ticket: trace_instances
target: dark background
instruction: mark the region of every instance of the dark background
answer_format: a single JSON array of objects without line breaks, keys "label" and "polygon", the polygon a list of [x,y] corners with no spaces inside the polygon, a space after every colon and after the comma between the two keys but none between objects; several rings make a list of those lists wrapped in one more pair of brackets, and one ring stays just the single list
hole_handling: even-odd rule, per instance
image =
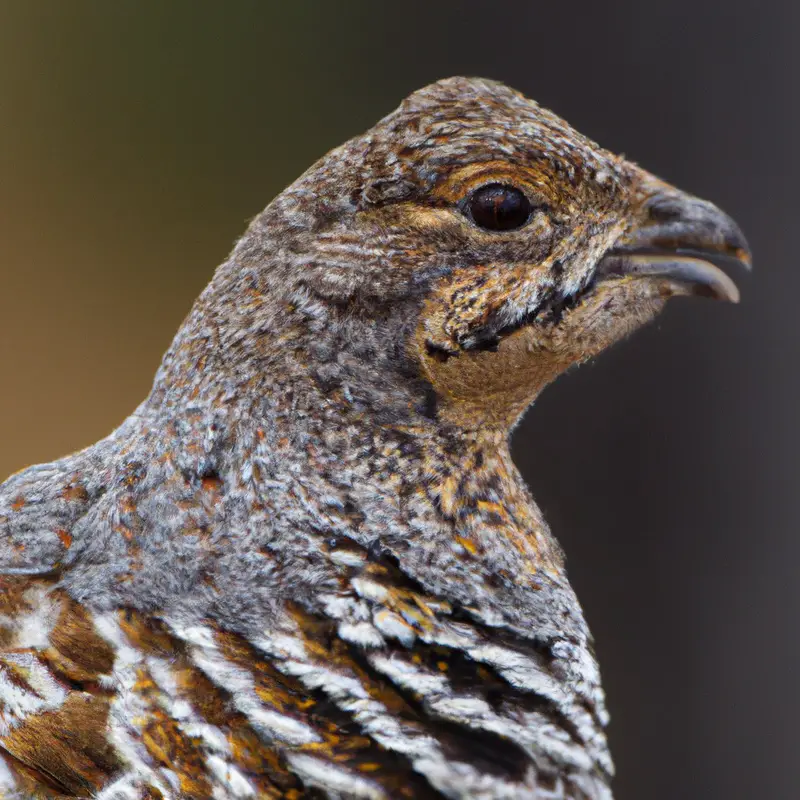
[{"label": "dark background", "polygon": [[506,81],[567,118],[578,129],[683,188],[715,201],[740,221],[755,251],[756,273],[741,277],[744,301],[738,308],[697,301],[675,302],[655,325],[548,389],[514,437],[517,459],[569,557],[570,573],[595,634],[610,704],[618,799],[795,798],[800,794],[800,646],[797,634],[800,505],[797,501],[798,403],[797,218],[800,22],[797,4],[715,0],[603,2],[293,2],[165,2],[0,0],[0,473],[62,455],[106,435],[145,396],[159,359],[191,303],[250,218],[322,153],[366,128],[424,83],[453,74],[481,75]]}]

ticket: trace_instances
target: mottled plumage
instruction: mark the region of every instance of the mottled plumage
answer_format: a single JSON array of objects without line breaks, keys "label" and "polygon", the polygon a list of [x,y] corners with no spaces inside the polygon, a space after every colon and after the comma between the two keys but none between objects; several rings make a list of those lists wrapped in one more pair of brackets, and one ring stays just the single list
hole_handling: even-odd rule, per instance
[{"label": "mottled plumage", "polygon": [[[325,156],[259,214],[199,299],[163,360],[151,395],[110,437],[75,455],[13,475],[0,489],[0,788],[3,797],[190,798],[302,797],[609,798],[612,767],[604,732],[608,718],[588,628],[564,570],[562,554],[510,458],[507,437],[522,413],[548,381],[649,321],[673,294],[705,294],[736,300],[732,282],[705,260],[715,253],[748,260],[746,245],[734,223],[711,204],[689,197],[599,147],[529,100],[497,83],[455,78],[421,89],[372,129]],[[487,184],[516,188],[533,208],[529,218],[512,230],[484,230],[470,214],[470,197]]]}]

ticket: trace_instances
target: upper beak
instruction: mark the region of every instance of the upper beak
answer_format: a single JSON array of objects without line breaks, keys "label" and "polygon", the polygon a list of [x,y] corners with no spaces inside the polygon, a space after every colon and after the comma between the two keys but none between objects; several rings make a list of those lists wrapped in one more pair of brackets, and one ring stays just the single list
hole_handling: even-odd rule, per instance
[{"label": "upper beak", "polygon": [[739,289],[718,264],[737,264],[750,270],[752,264],[751,251],[738,225],[715,205],[683,193],[648,176],[651,190],[646,193],[642,209],[642,221],[619,240],[598,265],[597,276],[638,277],[656,280],[668,295],[696,295],[734,302],[739,302]]}]

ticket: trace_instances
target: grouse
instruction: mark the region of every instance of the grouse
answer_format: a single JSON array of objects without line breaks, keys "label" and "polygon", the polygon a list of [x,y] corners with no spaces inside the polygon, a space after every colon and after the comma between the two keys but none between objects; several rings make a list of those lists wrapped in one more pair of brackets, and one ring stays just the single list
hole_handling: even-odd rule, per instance
[{"label": "grouse", "polygon": [[698,295],[736,302],[738,293],[719,260],[750,264],[749,248],[736,224],[712,204],[682,193],[629,161],[605,151],[550,112],[498,82],[454,77],[419,90],[370,130],[324,156],[257,216],[196,303],[165,356],[150,395],[108,438],[57,462],[27,468],[0,485],[0,795],[5,798],[94,798],[98,800],[270,798],[611,798],[612,765],[605,734],[608,717],[590,633],[564,570],[563,555],[509,455],[509,433],[546,383],[650,321],[673,295]]}]

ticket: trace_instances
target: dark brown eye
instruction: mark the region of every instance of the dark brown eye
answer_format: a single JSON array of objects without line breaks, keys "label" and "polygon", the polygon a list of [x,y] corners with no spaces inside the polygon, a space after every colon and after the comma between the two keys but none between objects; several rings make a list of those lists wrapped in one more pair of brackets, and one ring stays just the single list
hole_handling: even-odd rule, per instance
[{"label": "dark brown eye", "polygon": [[519,228],[527,223],[531,215],[533,208],[530,202],[523,192],[514,187],[500,184],[489,184],[479,188],[467,199],[466,208],[469,215],[478,226],[487,230],[496,231],[506,231]]}]

